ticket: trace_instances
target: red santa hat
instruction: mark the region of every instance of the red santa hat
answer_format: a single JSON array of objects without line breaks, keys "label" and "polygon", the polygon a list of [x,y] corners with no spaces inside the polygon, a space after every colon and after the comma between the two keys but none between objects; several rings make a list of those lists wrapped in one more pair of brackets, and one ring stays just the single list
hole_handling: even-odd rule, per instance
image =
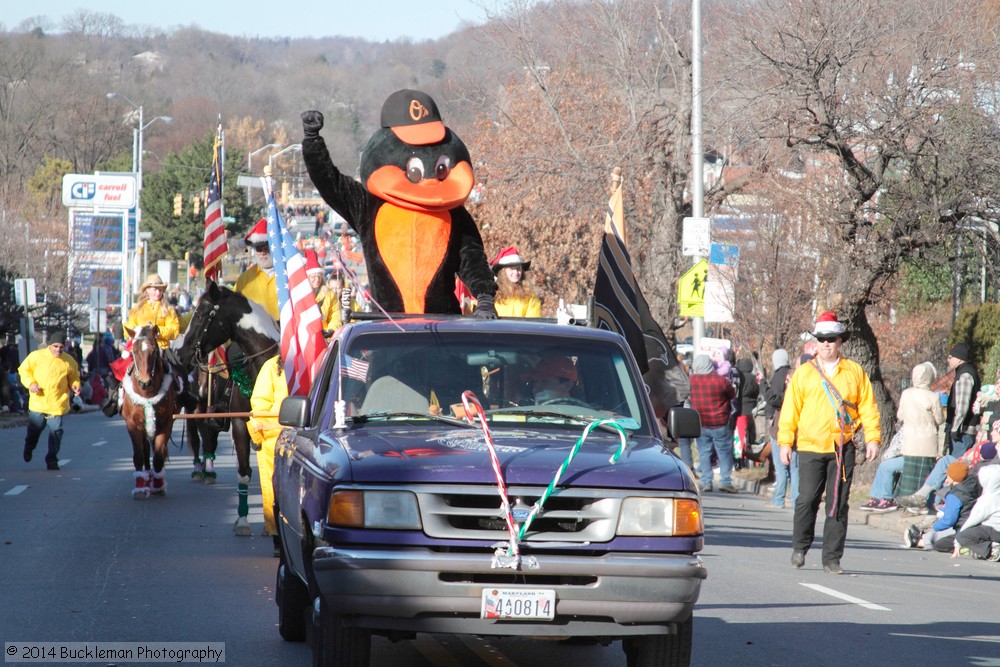
[{"label": "red santa hat", "polygon": [[303,252],[305,260],[305,268],[307,275],[321,274],[321,276],[324,272],[318,261],[317,253],[311,249],[307,249]]},{"label": "red santa hat", "polygon": [[813,333],[813,337],[825,337],[838,336],[846,341],[849,335],[843,323],[839,321],[836,315],[831,312],[823,312],[817,318]]},{"label": "red santa hat", "polygon": [[529,269],[531,262],[520,256],[515,246],[510,246],[500,250],[495,259],[491,262],[491,266],[494,273],[498,273],[500,269],[513,266],[521,266],[525,272]]},{"label": "red santa hat", "polygon": [[260,219],[254,226],[245,237],[245,245],[251,247],[256,247],[262,245],[266,245],[268,241],[267,223],[267,219]]}]

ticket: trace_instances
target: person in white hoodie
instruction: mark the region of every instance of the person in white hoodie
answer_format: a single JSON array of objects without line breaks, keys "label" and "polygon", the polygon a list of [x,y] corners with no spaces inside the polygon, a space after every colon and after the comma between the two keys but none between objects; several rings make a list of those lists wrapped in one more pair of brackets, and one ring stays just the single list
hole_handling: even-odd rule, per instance
[{"label": "person in white hoodie", "polygon": [[939,395],[929,388],[937,378],[937,371],[931,362],[924,362],[913,367],[911,375],[912,386],[904,390],[900,396],[897,418],[903,425],[902,446],[903,468],[895,496],[906,496],[917,491],[933,468],[939,455],[938,436],[939,427],[944,421],[945,417]]},{"label": "person in white hoodie", "polygon": [[1000,465],[988,465],[979,469],[978,474],[983,491],[975,503],[970,514],[957,535],[952,557],[969,552],[975,557],[982,560],[1000,561]]}]

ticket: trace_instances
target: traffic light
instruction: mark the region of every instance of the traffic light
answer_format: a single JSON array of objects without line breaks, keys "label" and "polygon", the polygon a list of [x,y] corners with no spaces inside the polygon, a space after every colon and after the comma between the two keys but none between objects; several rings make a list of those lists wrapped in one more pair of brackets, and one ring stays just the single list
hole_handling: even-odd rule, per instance
[{"label": "traffic light", "polygon": [[200,211],[200,196],[194,195],[192,198],[193,211],[194,215],[198,215]]},{"label": "traffic light", "polygon": [[182,213],[183,200],[183,196],[180,192],[174,195],[173,204],[173,217],[181,217]]}]

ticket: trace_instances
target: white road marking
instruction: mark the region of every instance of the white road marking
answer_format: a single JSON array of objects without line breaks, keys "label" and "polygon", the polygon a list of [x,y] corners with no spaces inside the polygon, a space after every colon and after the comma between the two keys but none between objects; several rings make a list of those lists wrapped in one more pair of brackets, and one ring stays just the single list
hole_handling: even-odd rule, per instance
[{"label": "white road marking", "polygon": [[989,643],[995,643],[1000,644],[1000,636],[942,636],[923,634],[901,633],[888,633],[893,636],[908,637],[926,639],[964,641],[971,641]]},{"label": "white road marking", "polygon": [[801,585],[850,603],[859,605],[868,609],[880,611],[892,611],[889,608],[863,600],[817,584],[802,583]]},{"label": "white road marking", "polygon": [[458,638],[479,657],[484,662],[492,667],[516,667],[513,662],[499,651],[488,639],[461,635]]},{"label": "white road marking", "polygon": [[92,447],[98,447],[103,445],[107,443],[107,441],[105,440],[100,440],[93,443],[92,442]]},{"label": "white road marking", "polygon": [[12,488],[3,494],[6,496],[10,496],[17,495],[24,491],[29,487],[26,485],[20,485],[12,487]]}]

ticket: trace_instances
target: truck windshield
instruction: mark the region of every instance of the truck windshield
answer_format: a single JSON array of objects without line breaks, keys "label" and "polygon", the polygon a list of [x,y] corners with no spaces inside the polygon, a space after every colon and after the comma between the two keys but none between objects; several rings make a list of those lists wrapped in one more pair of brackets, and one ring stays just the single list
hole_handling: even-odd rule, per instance
[{"label": "truck windshield", "polygon": [[336,392],[346,400],[348,417],[413,418],[420,415],[463,416],[462,394],[472,391],[494,425],[535,423],[552,425],[585,423],[599,419],[615,419],[629,430],[651,430],[642,393],[645,389],[622,348],[608,341],[542,335],[474,332],[374,332],[357,336],[339,356],[340,371],[332,381],[342,383]]}]

